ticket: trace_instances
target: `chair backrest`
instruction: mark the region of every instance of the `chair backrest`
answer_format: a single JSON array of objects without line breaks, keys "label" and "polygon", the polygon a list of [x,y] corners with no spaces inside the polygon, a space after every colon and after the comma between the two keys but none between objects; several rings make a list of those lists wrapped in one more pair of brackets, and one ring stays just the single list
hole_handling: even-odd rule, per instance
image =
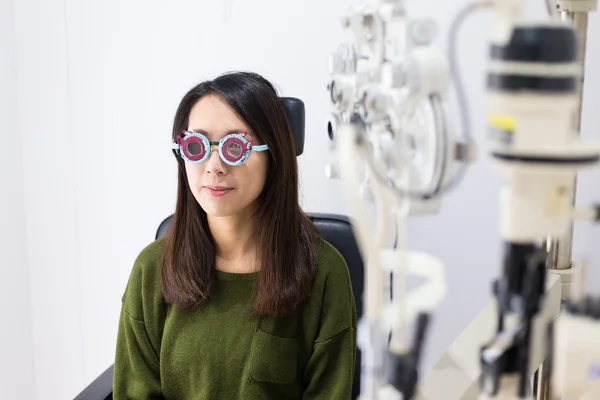
[{"label": "chair backrest", "polygon": [[299,156],[303,153],[305,140],[305,108],[304,104],[300,99],[292,97],[281,97],[291,128],[297,156]]},{"label": "chair backrest", "polygon": [[[363,306],[364,268],[363,263],[350,221],[347,217],[341,215],[317,213],[308,213],[308,215],[319,230],[324,239],[336,248],[344,258],[348,267],[354,296],[356,305],[357,317],[362,316]],[[357,349],[357,353],[353,386],[352,399],[357,399],[360,393],[361,351]]]},{"label": "chair backrest", "polygon": [[[335,247],[341,254],[344,258],[348,267],[357,310],[356,309],[358,318],[362,315],[363,305],[362,296],[364,284],[364,269],[362,260],[350,221],[347,217],[341,215],[317,213],[307,213],[325,240]],[[356,360],[354,381],[353,388],[353,399],[357,399],[360,392],[360,373],[361,357],[360,350],[358,350]],[[156,239],[163,237],[168,233],[174,216],[170,215],[160,224],[156,234]]]}]

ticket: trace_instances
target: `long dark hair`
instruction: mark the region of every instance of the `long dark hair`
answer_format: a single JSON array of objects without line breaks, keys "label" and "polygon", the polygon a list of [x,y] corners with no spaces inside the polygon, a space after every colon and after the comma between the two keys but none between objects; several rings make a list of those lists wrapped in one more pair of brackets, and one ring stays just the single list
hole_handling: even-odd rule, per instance
[{"label": "long dark hair", "polygon": [[[213,80],[203,82],[190,90],[182,99],[175,115],[172,134],[173,141],[188,125],[189,115],[192,108],[202,97],[215,94],[225,101],[264,143],[268,145],[269,165],[265,186],[258,199],[258,208],[255,216],[258,260],[261,268],[254,286],[255,296],[253,314],[259,316],[276,316],[291,312],[302,302],[310,290],[317,267],[316,252],[318,233],[311,221],[300,208],[298,197],[298,168],[292,132],[283,104],[272,84],[258,74],[245,72],[235,72],[222,75]],[[210,296],[215,273],[216,246],[208,225],[206,212],[201,208],[191,192],[185,170],[184,161],[176,154],[178,165],[178,184],[176,209],[170,231],[164,238],[161,283],[165,300],[181,309],[191,309]]]}]

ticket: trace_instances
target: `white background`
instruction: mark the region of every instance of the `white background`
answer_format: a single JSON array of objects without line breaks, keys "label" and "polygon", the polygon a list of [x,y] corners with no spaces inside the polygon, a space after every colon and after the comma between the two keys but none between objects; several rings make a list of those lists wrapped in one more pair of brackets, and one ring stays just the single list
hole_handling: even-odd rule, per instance
[{"label": "white background", "polygon": [[[158,223],[174,210],[177,166],[168,147],[172,121],[180,96],[200,81],[230,70],[253,70],[273,81],[284,95],[304,99],[307,109],[306,153],[300,158],[302,203],[306,211],[347,213],[347,205],[336,192],[341,186],[324,178],[324,166],[331,160],[325,126],[329,106],[325,87],[328,80],[326,58],[345,38],[339,22],[350,0],[165,1],[105,0],[0,0],[0,255],[0,389],[5,399],[69,400],[112,363],[121,296],[133,262],[139,251],[153,240]],[[498,176],[481,150],[478,163],[470,169],[463,184],[445,199],[441,215],[410,221],[410,246],[439,256],[447,266],[449,294],[437,315],[426,353],[426,365],[431,365],[490,297],[490,282],[499,272],[501,249],[497,234]],[[475,136],[482,142],[484,127],[484,77],[490,15],[484,12],[469,19],[460,36],[462,74],[466,81]],[[600,115],[594,112],[600,86],[598,40],[600,15],[591,15],[583,128],[585,136],[595,136]],[[412,15],[432,16],[441,23],[443,38],[452,17],[464,2],[456,0],[407,1]],[[592,247],[599,234],[589,228],[577,232],[577,246],[598,261],[600,253]],[[600,199],[596,172],[582,178],[579,200]],[[529,15],[543,16],[543,0],[529,1]],[[600,286],[600,273],[590,281]]]}]

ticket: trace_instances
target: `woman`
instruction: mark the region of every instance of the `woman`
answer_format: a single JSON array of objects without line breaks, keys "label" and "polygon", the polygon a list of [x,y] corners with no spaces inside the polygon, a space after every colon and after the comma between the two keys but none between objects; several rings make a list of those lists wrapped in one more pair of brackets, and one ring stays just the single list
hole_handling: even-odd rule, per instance
[{"label": "woman", "polygon": [[262,77],[251,73],[230,73],[200,84],[185,94],[176,113],[172,134],[173,148],[179,165],[177,205],[170,234],[146,247],[136,260],[124,295],[119,327],[114,376],[114,399],[302,399],[350,400],[355,357],[356,317],[348,270],[343,258],[332,246],[319,237],[315,228],[299,207],[297,162],[291,130],[281,101],[272,85]]}]

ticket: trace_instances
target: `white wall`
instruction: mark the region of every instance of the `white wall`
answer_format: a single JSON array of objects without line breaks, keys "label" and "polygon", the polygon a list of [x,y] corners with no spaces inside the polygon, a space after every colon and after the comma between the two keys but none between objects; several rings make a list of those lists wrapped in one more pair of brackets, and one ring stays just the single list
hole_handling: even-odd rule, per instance
[{"label": "white wall", "polygon": [[[121,296],[135,256],[153,237],[159,222],[172,212],[175,200],[176,166],[168,147],[172,120],[180,97],[194,84],[228,70],[245,69],[262,73],[279,87],[283,95],[302,97],[307,107],[306,153],[301,157],[303,205],[307,211],[347,213],[346,204],[335,193],[341,186],[325,179],[323,169],[331,158],[324,126],[329,108],[325,87],[328,80],[326,58],[344,38],[339,21],[350,0],[234,2],[230,0],[165,2],[151,1],[18,0],[14,5],[18,76],[18,120],[11,124],[21,126],[24,164],[27,242],[31,282],[32,312],[37,399],[70,399],[112,363]],[[410,222],[411,246],[431,252],[444,260],[448,269],[449,296],[437,315],[425,362],[430,366],[490,297],[490,282],[500,271],[500,246],[497,233],[498,175],[490,166],[484,153],[480,153],[480,162],[470,170],[462,186],[448,196],[440,216]],[[461,58],[470,101],[476,137],[483,140],[484,73],[489,15],[478,14],[466,24],[461,35]],[[414,14],[435,16],[445,29],[463,1],[436,1],[434,10],[431,2],[408,2]],[[598,122],[590,111],[583,124],[587,131]],[[593,89],[585,92],[588,111],[595,103]],[[591,70],[600,59],[591,55],[589,63]],[[592,36],[589,45],[592,54],[598,46]],[[540,16],[543,2],[530,10]],[[600,194],[590,183],[587,195]],[[466,283],[475,285],[474,290],[465,290]],[[592,73],[587,86],[595,85]],[[594,14],[592,25],[600,18]]]},{"label": "white wall", "polygon": [[[82,280],[88,265],[85,260],[96,256],[82,252],[81,243],[88,238],[80,237],[77,221],[79,205],[75,199],[80,190],[75,180],[79,173],[74,153],[77,149],[72,140],[67,54],[64,10],[60,2],[28,0],[14,2],[19,94],[19,118],[25,167],[25,193],[27,241],[32,293],[36,386],[36,398],[61,399],[71,398],[84,380],[87,362],[84,356],[82,344],[85,338],[82,329],[83,295]],[[93,315],[96,311],[87,307],[86,314]]]},{"label": "white wall", "polygon": [[16,71],[12,0],[0,0],[0,233],[0,303],[2,307],[2,321],[0,325],[0,390],[3,397],[14,399],[34,399],[34,361],[32,347],[33,341],[32,337],[31,310],[25,226],[25,213],[23,187],[23,166],[22,151],[17,114],[17,96]]}]

